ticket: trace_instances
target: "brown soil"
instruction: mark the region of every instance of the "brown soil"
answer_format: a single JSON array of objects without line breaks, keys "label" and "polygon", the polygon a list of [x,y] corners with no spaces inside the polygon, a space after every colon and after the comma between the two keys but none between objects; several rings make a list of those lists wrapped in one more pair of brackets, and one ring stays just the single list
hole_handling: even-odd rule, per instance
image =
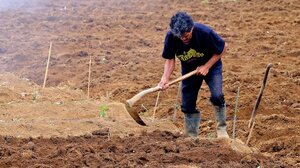
[{"label": "brown soil", "polygon": [[[38,0],[28,1],[4,0],[0,5],[0,133],[0,167],[259,167],[300,167],[300,60],[300,2],[296,0],[220,0],[206,1],[156,0],[152,1],[140,0],[112,1],[96,0],[60,0],[52,1]],[[209,89],[205,84],[199,94],[198,106],[202,112],[201,131],[198,139],[190,139],[182,135],[183,127],[181,112],[177,112],[177,120],[172,123],[178,88],[178,84],[161,93],[155,117],[152,118],[157,94],[149,94],[136,103],[142,117],[149,126],[144,128],[136,124],[127,113],[122,102],[147,88],[155,86],[159,82],[163,69],[163,60],[161,55],[165,33],[168,29],[169,18],[178,10],[183,10],[192,15],[193,19],[209,25],[225,39],[229,46],[223,59],[224,67],[224,91],[227,103],[228,115],[228,131],[231,135],[237,87],[241,86],[237,119],[237,141],[225,139],[216,139],[214,113],[209,101]],[[256,124],[248,147],[244,145],[250,130],[248,124],[260,87],[267,63],[273,63],[256,118]],[[42,88],[50,41],[53,43],[46,88]],[[88,68],[90,57],[92,61],[90,100],[87,96]],[[180,76],[180,66],[178,61],[173,78]]]}]

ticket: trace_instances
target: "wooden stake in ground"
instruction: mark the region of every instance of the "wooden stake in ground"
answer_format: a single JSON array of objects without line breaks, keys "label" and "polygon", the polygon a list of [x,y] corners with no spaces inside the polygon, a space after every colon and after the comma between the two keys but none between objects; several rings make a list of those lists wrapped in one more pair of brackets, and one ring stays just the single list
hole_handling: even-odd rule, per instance
[{"label": "wooden stake in ground", "polygon": [[240,86],[238,86],[238,88],[236,98],[236,102],[234,114],[233,130],[233,136],[232,134],[233,139],[235,139],[235,135],[236,121],[236,117],[238,110],[238,102],[240,91]]},{"label": "wooden stake in ground", "polygon": [[250,141],[250,137],[251,139],[253,128],[254,130],[255,120],[256,112],[260,103],[262,97],[263,91],[265,87],[266,84],[269,71],[272,66],[272,65],[270,62],[267,66],[265,74],[259,94],[258,93],[258,98],[257,98],[255,106],[253,110],[251,118],[249,122],[249,125],[247,126],[251,127],[246,143],[246,145],[248,145]]},{"label": "wooden stake in ground", "polygon": [[47,66],[46,67],[44,79],[43,88],[45,88],[47,77],[49,65],[51,54],[52,46],[52,42],[50,42],[49,50],[48,57]]},{"label": "wooden stake in ground", "polygon": [[161,91],[158,91],[158,92],[155,105],[153,114],[152,119],[153,122],[154,120],[157,107],[160,94]]},{"label": "wooden stake in ground", "polygon": [[264,78],[259,92],[255,105],[254,109],[253,109],[251,117],[249,123],[248,127],[250,128],[251,127],[257,111],[259,105],[263,94],[264,89],[266,84],[269,71],[272,66],[272,65],[270,62],[267,66]]},{"label": "wooden stake in ground", "polygon": [[176,103],[174,108],[174,112],[172,120],[174,122],[176,122],[177,118],[177,113],[179,106],[179,98],[181,94],[181,83],[180,81],[178,88],[178,90],[176,98]]},{"label": "wooden stake in ground", "polygon": [[90,97],[90,83],[91,79],[90,81],[91,73],[91,63],[92,63],[91,59],[92,61],[91,56],[90,54],[89,66],[89,70],[88,79],[88,92],[87,90],[88,94],[87,92],[88,96],[88,100]]}]

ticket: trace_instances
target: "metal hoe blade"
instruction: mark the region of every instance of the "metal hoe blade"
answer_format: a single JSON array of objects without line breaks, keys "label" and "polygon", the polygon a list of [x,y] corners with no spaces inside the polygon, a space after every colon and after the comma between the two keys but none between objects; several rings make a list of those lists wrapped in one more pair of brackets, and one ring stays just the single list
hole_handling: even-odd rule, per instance
[{"label": "metal hoe blade", "polygon": [[129,102],[125,102],[125,107],[128,112],[130,115],[139,125],[143,126],[147,126],[145,123],[140,117],[137,112],[132,109],[132,107],[127,103]]}]

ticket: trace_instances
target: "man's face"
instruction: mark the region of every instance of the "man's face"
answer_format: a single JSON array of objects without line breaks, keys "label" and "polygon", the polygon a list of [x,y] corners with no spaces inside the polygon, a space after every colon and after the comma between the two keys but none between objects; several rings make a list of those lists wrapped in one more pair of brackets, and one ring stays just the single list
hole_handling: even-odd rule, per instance
[{"label": "man's face", "polygon": [[191,31],[185,32],[182,36],[181,34],[180,38],[184,44],[187,44],[185,45],[189,44],[190,41],[192,37],[192,33],[193,29],[192,27]]}]

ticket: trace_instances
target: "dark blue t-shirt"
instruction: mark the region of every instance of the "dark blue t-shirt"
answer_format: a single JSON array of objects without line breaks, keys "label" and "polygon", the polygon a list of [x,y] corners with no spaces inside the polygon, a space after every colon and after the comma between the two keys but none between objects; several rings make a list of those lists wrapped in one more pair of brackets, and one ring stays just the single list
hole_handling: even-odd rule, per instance
[{"label": "dark blue t-shirt", "polygon": [[214,54],[221,54],[223,51],[225,43],[223,39],[209,27],[205,25],[199,23],[195,23],[194,28],[192,32],[192,38],[187,45],[182,42],[181,39],[175,36],[169,31],[167,34],[165,39],[163,52],[162,57],[168,59],[172,59],[176,56],[181,62],[183,68],[187,70],[192,70],[196,69],[196,67],[200,65],[204,65]]}]

